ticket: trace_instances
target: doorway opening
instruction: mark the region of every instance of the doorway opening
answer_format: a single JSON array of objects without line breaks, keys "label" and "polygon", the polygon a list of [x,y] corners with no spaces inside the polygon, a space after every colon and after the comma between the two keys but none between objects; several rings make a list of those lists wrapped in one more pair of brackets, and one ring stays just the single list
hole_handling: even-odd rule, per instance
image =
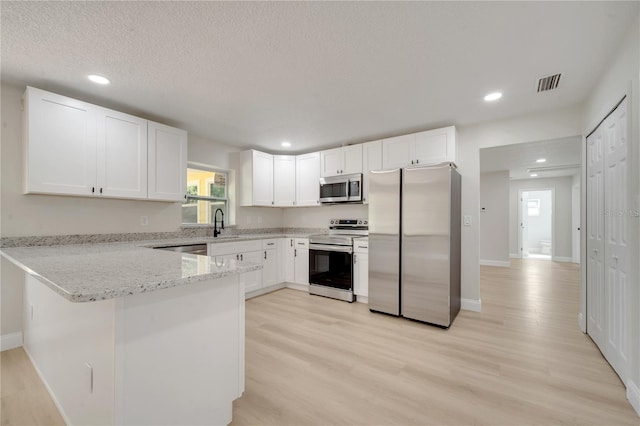
[{"label": "doorway opening", "polygon": [[552,260],[553,256],[553,215],[554,193],[553,189],[537,189],[533,190],[520,190],[520,230],[519,234],[520,248],[522,258],[547,260]]}]

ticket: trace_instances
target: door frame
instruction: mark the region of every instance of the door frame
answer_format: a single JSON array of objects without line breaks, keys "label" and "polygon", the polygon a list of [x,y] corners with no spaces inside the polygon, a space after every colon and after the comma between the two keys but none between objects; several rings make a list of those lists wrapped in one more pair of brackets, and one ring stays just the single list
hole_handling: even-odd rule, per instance
[{"label": "door frame", "polygon": [[[579,264],[581,260],[581,249],[580,251],[582,237],[581,232],[582,225],[581,222],[581,191],[580,184],[572,184],[572,224],[571,222],[572,230],[572,262]],[[574,198],[577,196],[577,203]]]},{"label": "door frame", "polygon": [[518,245],[520,258],[523,258],[523,228],[522,226],[523,210],[522,206],[523,202],[523,192],[542,191],[551,191],[551,234],[552,241],[551,250],[551,261],[555,260],[556,247],[555,228],[556,214],[556,210],[555,187],[542,187],[538,188],[535,187],[531,188],[522,188],[518,190]]}]

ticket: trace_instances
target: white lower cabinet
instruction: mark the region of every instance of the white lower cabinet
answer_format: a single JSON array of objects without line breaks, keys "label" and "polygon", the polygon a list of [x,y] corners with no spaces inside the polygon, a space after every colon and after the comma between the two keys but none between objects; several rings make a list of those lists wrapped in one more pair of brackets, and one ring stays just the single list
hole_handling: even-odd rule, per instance
[{"label": "white lower cabinet", "polygon": [[309,240],[306,238],[294,238],[294,283],[299,284],[309,284]]},{"label": "white lower cabinet", "polygon": [[368,238],[359,238],[354,241],[353,271],[354,273],[354,295],[368,298],[368,272],[369,268],[368,251]]},{"label": "white lower cabinet", "polygon": [[262,263],[263,267],[262,272],[262,288],[268,287],[279,283],[278,278],[278,245],[276,239],[270,239],[268,240],[263,240]]},{"label": "white lower cabinet", "polygon": [[274,238],[270,239],[238,242],[208,243],[208,255],[221,259],[257,263],[263,266],[262,270],[249,272],[244,274],[245,282],[245,293],[249,293],[285,282],[305,285],[309,283],[309,238]]},{"label": "white lower cabinet", "polygon": [[283,264],[284,268],[284,282],[295,283],[295,238],[286,238],[283,249],[284,253],[284,260]]},{"label": "white lower cabinet", "polygon": [[[208,255],[212,257],[221,257],[225,259],[234,259],[240,262],[248,262],[262,264],[262,240],[256,240],[252,241],[248,241],[221,243],[209,243],[208,248]],[[262,270],[244,273],[245,285],[245,293],[249,293],[262,288]]]}]

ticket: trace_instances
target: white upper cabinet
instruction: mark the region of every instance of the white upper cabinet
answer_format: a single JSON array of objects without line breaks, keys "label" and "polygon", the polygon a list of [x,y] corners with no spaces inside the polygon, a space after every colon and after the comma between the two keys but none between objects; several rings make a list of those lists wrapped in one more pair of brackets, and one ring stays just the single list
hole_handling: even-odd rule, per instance
[{"label": "white upper cabinet", "polygon": [[319,199],[320,158],[320,152],[305,154],[296,156],[296,206],[315,206],[320,204]]},{"label": "white upper cabinet", "polygon": [[444,162],[455,162],[455,135],[456,131],[454,126],[444,128],[415,133],[415,147],[414,156],[417,164],[436,164]]},{"label": "white upper cabinet", "polygon": [[[186,188],[186,132],[149,122],[140,118],[34,88],[28,87],[25,94],[24,171],[24,193],[35,193],[176,201],[182,201]],[[179,142],[172,140],[178,135]]]},{"label": "white upper cabinet", "polygon": [[274,205],[282,207],[289,206],[294,206],[296,203],[296,157],[289,155],[275,155],[273,158],[274,169],[273,167],[274,179]]},{"label": "white upper cabinet", "polygon": [[83,102],[30,87],[28,87],[24,97],[25,108],[24,139],[24,170],[23,189],[25,193],[46,193],[89,196],[96,193],[97,179],[96,169],[97,123],[96,119],[97,107]]},{"label": "white upper cabinet", "polygon": [[97,114],[97,195],[120,198],[137,198],[141,199],[147,197],[147,120],[99,107]]},{"label": "white upper cabinet", "polygon": [[321,176],[324,177],[340,175],[345,174],[362,173],[363,168],[362,157],[362,145],[353,145],[350,146],[327,150],[321,152]]},{"label": "white upper cabinet", "polygon": [[240,152],[241,188],[241,206],[274,206],[274,182],[273,155],[254,150]]},{"label": "white upper cabinet", "polygon": [[187,131],[148,121],[148,198],[153,200],[172,201],[183,201],[185,197],[187,166]]},{"label": "white upper cabinet", "polygon": [[392,169],[404,167],[411,164],[415,140],[415,134],[408,134],[410,135],[405,135],[384,139],[382,143],[383,153],[383,170]]},{"label": "white upper cabinet", "polygon": [[370,171],[382,170],[382,140],[364,143],[362,147],[363,155],[362,154],[363,164],[363,203],[368,204],[368,197],[369,175]]},{"label": "white upper cabinet", "polygon": [[421,165],[436,164],[444,162],[455,162],[455,126],[449,127],[389,138],[383,140],[383,168],[385,170],[404,167],[414,165]]}]

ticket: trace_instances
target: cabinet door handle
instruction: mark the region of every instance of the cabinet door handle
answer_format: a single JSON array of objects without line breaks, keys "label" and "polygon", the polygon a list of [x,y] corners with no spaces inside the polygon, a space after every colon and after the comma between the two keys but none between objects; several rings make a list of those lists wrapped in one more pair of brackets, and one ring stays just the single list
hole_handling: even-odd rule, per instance
[{"label": "cabinet door handle", "polygon": [[92,187],[91,190],[92,193],[95,193],[95,187]]},{"label": "cabinet door handle", "polygon": [[236,254],[236,260],[239,260],[239,254]]},{"label": "cabinet door handle", "polygon": [[290,246],[293,247],[293,239],[290,239]]},{"label": "cabinet door handle", "polygon": [[411,164],[413,165],[414,164],[414,160],[411,160]]},{"label": "cabinet door handle", "polygon": [[419,160],[417,158],[416,163],[417,164],[419,164]]},{"label": "cabinet door handle", "polygon": [[267,252],[265,249],[264,254],[264,258],[266,261],[267,257]]},{"label": "cabinet door handle", "polygon": [[355,253],[353,256],[354,265],[355,264],[357,263],[357,257]]},{"label": "cabinet door handle", "polygon": [[272,201],[271,204],[274,205],[274,201]]},{"label": "cabinet door handle", "polygon": [[240,260],[243,261],[243,254],[240,254]]},{"label": "cabinet door handle", "polygon": [[294,249],[294,257],[297,257],[297,249]]},{"label": "cabinet door handle", "polygon": [[100,188],[100,191],[99,191],[101,195],[103,192],[103,188]]},{"label": "cabinet door handle", "polygon": [[340,172],[340,170],[337,170],[336,173],[339,174]]},{"label": "cabinet door handle", "polygon": [[187,196],[185,193],[184,198],[186,200],[187,200]]}]

